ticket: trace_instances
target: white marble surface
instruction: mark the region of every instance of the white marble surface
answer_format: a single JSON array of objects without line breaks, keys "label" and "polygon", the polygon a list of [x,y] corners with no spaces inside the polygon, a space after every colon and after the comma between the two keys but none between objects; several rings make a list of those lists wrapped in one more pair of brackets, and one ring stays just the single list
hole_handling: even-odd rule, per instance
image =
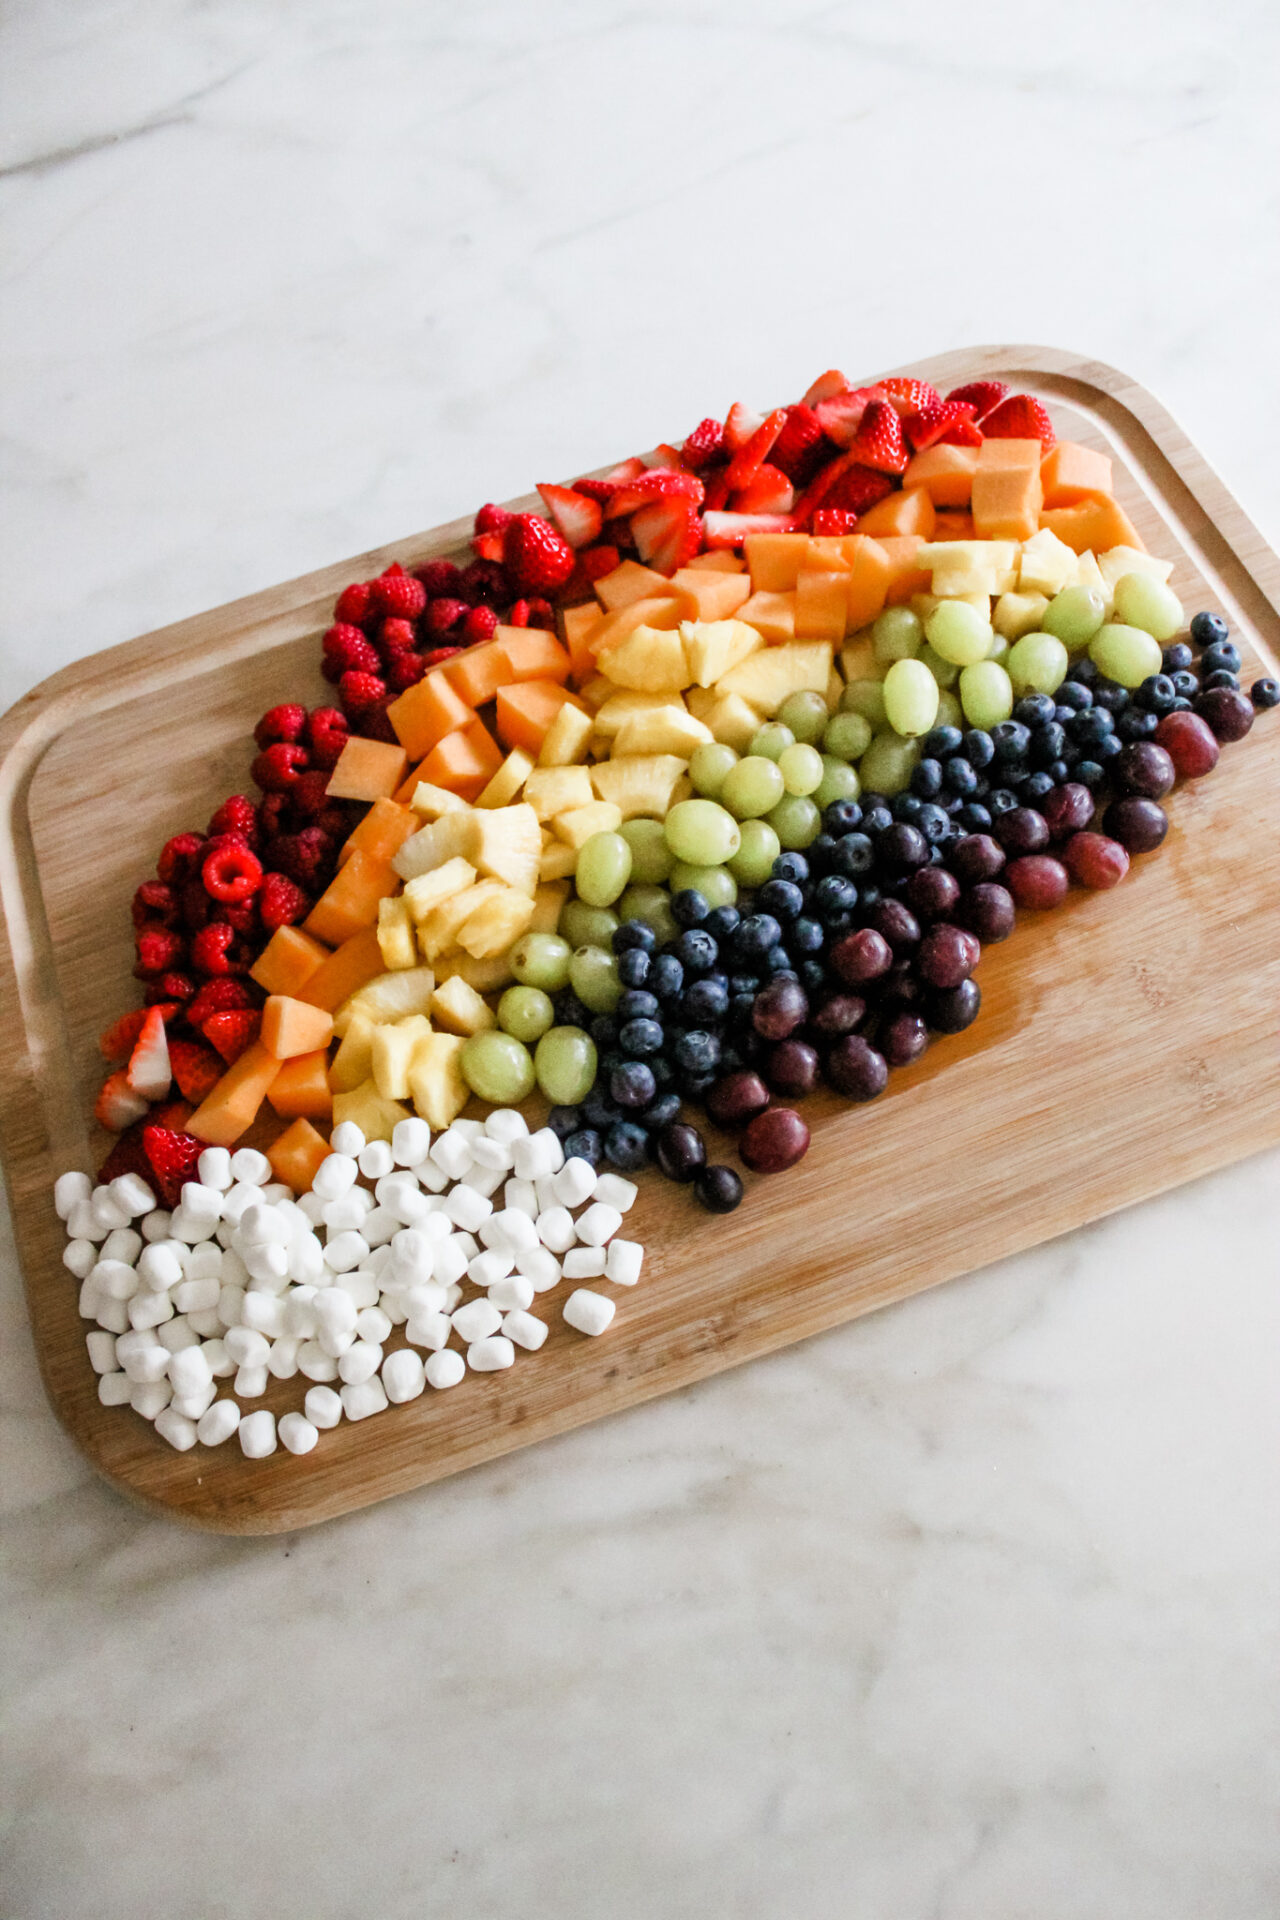
[{"label": "white marble surface", "polygon": [[[1280,1161],[1274,1154],[749,1369],[398,1503],[297,1538],[246,1544],[191,1536],[131,1511],[92,1480],[41,1401],[10,1244],[2,1263],[0,1911],[10,1920],[267,1920],[542,1920],[846,1920],[1261,1920],[1280,1908],[1276,1791],[1280,1514],[1276,1216]],[[546,5],[15,0],[0,32],[3,695],[11,700],[59,662],[686,427],[740,395],[767,403],[834,361],[858,373],[973,340],[1038,339],[1091,352],[1133,371],[1171,404],[1273,541],[1280,531],[1274,443],[1278,16],[1265,0],[1078,1],[1047,31],[1027,6]]]}]

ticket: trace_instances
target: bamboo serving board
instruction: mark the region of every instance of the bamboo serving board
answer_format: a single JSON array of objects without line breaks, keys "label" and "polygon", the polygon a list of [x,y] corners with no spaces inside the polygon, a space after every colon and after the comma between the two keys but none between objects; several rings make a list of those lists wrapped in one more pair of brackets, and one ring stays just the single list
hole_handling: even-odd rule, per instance
[{"label": "bamboo serving board", "polygon": [[[0,954],[0,1140],[42,1375],[56,1412],[96,1468],[125,1493],[196,1526],[246,1534],[297,1528],[379,1500],[710,1375],[1043,1240],[1280,1141],[1280,891],[1275,838],[1280,812],[1280,722],[1262,720],[1208,779],[1176,790],[1169,839],[1111,895],[1076,894],[1053,916],[1020,915],[1015,936],[982,955],[982,1016],[966,1034],[939,1040],[872,1105],[853,1109],[825,1094],[806,1104],[814,1144],[790,1174],[753,1182],[738,1213],[713,1221],[684,1192],[648,1175],[625,1231],[646,1243],[646,1269],[604,1339],[587,1341],[560,1324],[556,1294],[543,1300],[554,1331],[538,1356],[325,1435],[312,1455],[245,1462],[235,1444],[177,1455],[129,1410],[100,1407],[50,1190],[58,1171],[96,1165],[106,1140],[91,1137],[90,1106],[103,1071],[95,1036],[134,999],[129,899],[164,841],[246,783],[254,720],[279,699],[325,700],[317,643],[339,589],[397,559],[408,565],[464,550],[471,523],[459,520],[99,654],[48,679],[0,721],[0,890],[8,942]],[[1178,559],[1172,582],[1187,607],[1223,611],[1247,653],[1246,672],[1275,671],[1280,650],[1280,562],[1155,399],[1113,369],[1043,348],[997,347],[954,353],[903,370],[946,388],[988,374],[1040,395],[1062,434],[1108,450],[1116,464],[1118,494],[1152,551]],[[279,1413],[302,1402],[302,1380],[274,1383],[265,1403]],[[713,1157],[732,1158],[731,1142],[715,1140]]]}]

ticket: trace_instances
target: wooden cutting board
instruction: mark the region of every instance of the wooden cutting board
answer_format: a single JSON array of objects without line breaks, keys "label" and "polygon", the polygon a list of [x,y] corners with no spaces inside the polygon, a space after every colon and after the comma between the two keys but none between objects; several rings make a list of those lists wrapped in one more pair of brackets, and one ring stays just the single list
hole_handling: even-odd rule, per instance
[{"label": "wooden cutting board", "polygon": [[[627,1226],[648,1248],[641,1285],[622,1294],[611,1333],[589,1342],[562,1326],[551,1295],[552,1336],[538,1356],[326,1435],[312,1455],[246,1463],[235,1444],[177,1455],[137,1416],[99,1405],[49,1190],[61,1169],[97,1164],[89,1112],[102,1071],[95,1035],[134,1000],[129,899],[170,833],[204,822],[221,797],[246,785],[254,720],[279,699],[323,700],[318,641],[338,590],[398,559],[407,565],[464,551],[470,521],[457,521],[101,653],[48,679],[0,722],[0,885],[8,943],[0,957],[0,1004],[7,1044],[0,1068],[0,1139],[42,1376],[56,1412],[93,1464],[120,1490],[194,1525],[240,1534],[297,1528],[385,1498],[715,1373],[1038,1242],[1280,1141],[1280,871],[1280,718],[1261,721],[1208,779],[1175,792],[1169,839],[1111,895],[1075,894],[1055,916],[1021,915],[1015,936],[982,956],[983,1014],[967,1034],[940,1040],[872,1106],[851,1109],[827,1095],[809,1103],[813,1148],[789,1175],[753,1181],[738,1213],[713,1221],[683,1192],[649,1176]],[[1044,348],[990,347],[902,368],[942,387],[993,374],[1046,400],[1061,434],[1110,451],[1123,503],[1153,551],[1178,560],[1172,583],[1188,608],[1223,611],[1243,645],[1247,672],[1276,671],[1280,644],[1280,562],[1154,398],[1112,369]],[[299,1406],[306,1381],[274,1383],[266,1405]]]}]

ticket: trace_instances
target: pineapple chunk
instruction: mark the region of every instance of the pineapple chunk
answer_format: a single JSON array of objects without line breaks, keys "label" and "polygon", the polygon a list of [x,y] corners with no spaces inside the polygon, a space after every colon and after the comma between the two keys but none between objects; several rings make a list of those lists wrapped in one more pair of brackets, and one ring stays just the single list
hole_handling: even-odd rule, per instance
[{"label": "pineapple chunk", "polygon": [[438,1028],[450,1033],[468,1036],[496,1026],[496,1016],[480,993],[459,975],[453,975],[436,988],[432,1001],[432,1014]]},{"label": "pineapple chunk", "polygon": [[591,716],[570,702],[564,702],[543,739],[537,762],[539,768],[551,768],[578,763],[582,759],[592,727]]},{"label": "pineapple chunk", "polygon": [[513,981],[509,953],[482,959],[463,953],[456,953],[441,963],[441,974],[444,979],[459,978],[482,995],[503,989]]},{"label": "pineapple chunk", "polygon": [[752,738],[763,722],[763,715],[735,693],[718,693],[705,721],[716,741],[731,746],[737,753],[745,753]]},{"label": "pineapple chunk", "polygon": [[1022,593],[1039,593],[1051,598],[1067,584],[1074,581],[1077,573],[1077,555],[1050,530],[1046,528],[1041,530],[1022,545],[1019,567],[1018,591]]},{"label": "pineapple chunk", "polygon": [[1113,608],[1113,593],[1099,566],[1096,556],[1087,550],[1077,557],[1077,568],[1074,582],[1098,593],[1104,602],[1106,619],[1110,619]]},{"label": "pineapple chunk", "polygon": [[638,715],[683,705],[679,695],[633,691],[615,692],[601,707],[595,717],[595,733],[606,738],[613,738],[624,724]]},{"label": "pineapple chunk", "polygon": [[584,765],[568,765],[560,767],[538,768],[527,780],[524,796],[540,822],[544,823],[575,806],[589,804],[594,796],[588,768]]},{"label": "pineapple chunk", "polygon": [[404,895],[379,901],[377,936],[384,967],[390,970],[408,969],[416,965],[418,956],[408,905]]},{"label": "pineapple chunk", "polygon": [[477,839],[472,858],[479,874],[505,881],[507,885],[532,897],[537,883],[541,836],[538,817],[532,805],[520,804],[484,811],[474,816]]},{"label": "pineapple chunk", "polygon": [[580,690],[580,697],[594,713],[608,699],[614,695],[615,689],[614,683],[598,672]]},{"label": "pineapple chunk", "polygon": [[1039,629],[1041,618],[1048,605],[1048,598],[1039,591],[1007,592],[1001,595],[995,605],[992,621],[995,631],[1012,643],[1028,633]]},{"label": "pineapple chunk", "polygon": [[597,663],[605,677],[616,685],[654,693],[680,692],[692,681],[679,631],[663,630],[641,625],[620,643],[601,654]]},{"label": "pineapple chunk", "polygon": [[539,866],[539,883],[551,883],[571,877],[576,873],[577,859],[577,849],[553,836],[544,841]]},{"label": "pineapple chunk", "polygon": [[[664,818],[674,801],[673,796],[686,771],[686,761],[666,753],[607,761],[592,768],[592,779],[600,799],[610,805],[612,825],[616,827],[620,820],[641,816]],[[558,832],[562,823],[556,822]]]},{"label": "pineapple chunk", "polygon": [[417,1014],[395,1023],[375,1027],[372,1039],[372,1075],[378,1091],[386,1100],[405,1100],[409,1094],[409,1077],[415,1054],[422,1039],[433,1031],[426,1015]]},{"label": "pineapple chunk", "polygon": [[372,1071],[372,1037],[376,1029],[373,1021],[367,1013],[356,1009],[351,1015],[344,1034],[329,1067],[329,1085],[335,1093],[351,1091],[370,1078]]},{"label": "pineapple chunk", "polygon": [[687,759],[697,745],[713,740],[710,729],[681,706],[666,706],[633,716],[624,723],[613,740],[612,753],[613,758],[650,754],[672,754]]},{"label": "pineapple chunk", "polygon": [[476,807],[487,809],[504,808],[518,795],[534,765],[532,758],[522,750],[516,749],[509,753],[506,759],[476,800]]},{"label": "pineapple chunk", "polygon": [[471,913],[488,899],[503,890],[502,883],[486,878],[439,904],[418,926],[419,945],[425,957],[434,962],[457,945],[458,930]]},{"label": "pineapple chunk", "polygon": [[[553,824],[556,834],[576,853],[594,833],[616,830],[621,823],[623,816],[617,805],[601,800],[594,800],[588,804],[570,809],[556,817]],[[597,770],[593,768],[592,774],[593,780]]]},{"label": "pineapple chunk", "polygon": [[824,694],[825,700],[829,711],[834,714],[838,708],[840,699],[844,688],[844,682],[833,660]]},{"label": "pineapple chunk", "polygon": [[413,923],[420,923],[440,904],[472,885],[476,879],[476,868],[468,861],[458,856],[438,867],[407,882],[402,897],[407,914]]},{"label": "pineapple chunk", "polygon": [[375,1026],[399,1020],[411,1014],[426,1012],[434,986],[434,976],[430,967],[419,965],[412,968],[381,974],[361,988],[340,1007],[334,1019],[334,1033],[343,1038],[353,1018],[359,1013],[365,1014]]},{"label": "pineapple chunk", "polygon": [[526,931],[556,933],[561,911],[569,895],[569,888],[564,880],[540,883],[534,897],[534,912]]},{"label": "pineapple chunk", "polygon": [[335,1092],[333,1102],[333,1126],[349,1121],[358,1126],[368,1140],[391,1140],[395,1125],[411,1116],[408,1109],[396,1101],[383,1098],[371,1078],[349,1091]]},{"label": "pineapple chunk", "polygon": [[394,857],[392,865],[401,878],[409,880],[440,867],[453,858],[473,859],[478,835],[477,819],[483,818],[468,807],[444,813],[434,822],[423,827],[403,844]]},{"label": "pineapple chunk", "polygon": [[1149,574],[1163,582],[1167,581],[1173,570],[1173,563],[1125,546],[1119,546],[1097,556],[1097,564],[1108,587],[1113,590],[1119,579],[1130,573],[1136,572]]},{"label": "pineapple chunk", "polygon": [[710,688],[729,670],[762,646],[762,637],[756,628],[738,618],[712,622],[685,622],[680,629],[690,675],[699,687]]},{"label": "pineapple chunk", "polygon": [[933,575],[933,591],[941,597],[954,598],[970,593],[995,593],[1017,589],[1018,545],[1015,541],[993,540],[924,542],[916,551],[915,564]]},{"label": "pineapple chunk", "polygon": [[504,886],[499,893],[480,904],[459,929],[457,939],[464,952],[476,959],[490,959],[505,953],[528,926],[533,914],[533,894]]},{"label": "pineapple chunk", "polygon": [[460,1058],[465,1041],[461,1035],[433,1032],[423,1042],[413,1063],[410,1080],[412,1101],[417,1112],[433,1130],[442,1130],[451,1124],[467,1103],[469,1092],[461,1073]]},{"label": "pineapple chunk", "polygon": [[825,693],[833,659],[833,646],[828,641],[806,641],[769,647],[751,655],[729,671],[719,683],[720,693],[735,693],[771,718],[790,693],[803,690]]},{"label": "pineapple chunk", "polygon": [[422,815],[426,821],[434,821],[445,813],[465,810],[465,804],[458,795],[427,782],[418,782],[410,804],[413,810]]}]

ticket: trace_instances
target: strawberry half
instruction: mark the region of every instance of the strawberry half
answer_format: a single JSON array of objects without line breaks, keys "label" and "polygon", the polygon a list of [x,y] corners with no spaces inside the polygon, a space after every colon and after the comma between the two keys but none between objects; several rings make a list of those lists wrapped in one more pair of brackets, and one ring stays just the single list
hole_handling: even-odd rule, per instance
[{"label": "strawberry half", "polygon": [[817,536],[843,536],[856,530],[857,516],[854,512],[844,509],[829,509],[819,508],[812,515],[811,532]]},{"label": "strawberry half", "polygon": [[820,507],[842,508],[855,513],[862,513],[893,490],[891,480],[884,474],[859,467],[853,452],[847,452],[826,463],[793,507],[793,519],[798,527],[807,526],[811,515]]},{"label": "strawberry half", "polygon": [[945,396],[948,402],[966,403],[973,406],[975,418],[980,425],[986,414],[1001,402],[1010,391],[1008,384],[997,380],[980,380],[957,387]]},{"label": "strawberry half", "polygon": [[702,503],[704,491],[702,482],[693,474],[662,469],[650,469],[618,487],[614,492],[605,510],[605,519],[618,518],[654,501],[666,498],[682,498],[696,507]]},{"label": "strawberry half", "polygon": [[196,1178],[197,1163],[206,1144],[188,1134],[154,1124],[145,1127],[142,1135],[143,1148],[161,1198],[171,1207],[178,1203],[183,1185]]},{"label": "strawberry half", "polygon": [[703,534],[706,547],[710,550],[732,549],[740,545],[747,534],[791,532],[798,530],[796,519],[790,515],[768,514],[748,514],[709,511],[703,515]]},{"label": "strawberry half", "polygon": [[818,376],[805,393],[800,404],[807,407],[816,409],[819,402],[827,400],[850,390],[850,383],[843,373],[835,369],[829,369]]},{"label": "strawberry half", "polygon": [[738,402],[731,407],[725,420],[723,433],[724,449],[733,456],[740,452],[764,423],[764,416]]},{"label": "strawberry half", "polygon": [[970,403],[944,402],[940,400],[916,413],[905,415],[902,420],[903,432],[911,448],[918,453],[942,440],[956,427],[973,424],[974,410]]},{"label": "strawberry half", "polygon": [[898,412],[891,401],[875,399],[869,402],[849,449],[855,456],[858,463],[884,473],[901,474],[905,468],[909,457]]},{"label": "strawberry half", "polygon": [[921,413],[941,404],[941,397],[936,388],[926,381],[907,377],[893,377],[879,382],[879,393],[891,402],[900,415]]},{"label": "strawberry half", "polygon": [[734,492],[748,485],[765,462],[787,421],[787,409],[781,408],[773,411],[766,417],[744,446],[736,453],[728,468],[727,479],[730,491]]},{"label": "strawberry half", "polygon": [[166,1031],[159,1005],[148,1008],[125,1071],[129,1089],[148,1103],[161,1099],[168,1092],[172,1077]]},{"label": "strawberry half", "polygon": [[150,1186],[153,1176],[150,1164],[145,1155],[142,1142],[143,1128],[139,1122],[135,1122],[124,1130],[115,1142],[98,1170],[98,1183],[104,1185],[117,1178],[130,1173],[139,1174]]},{"label": "strawberry half", "polygon": [[703,419],[690,435],[685,439],[681,451],[682,462],[686,467],[697,471],[724,452],[724,430],[722,424],[714,418],[708,417]]},{"label": "strawberry half", "polygon": [[1056,434],[1046,409],[1036,398],[1026,394],[1014,394],[1001,402],[982,422],[982,431],[985,436],[1019,439],[1039,439],[1047,449],[1056,444]]},{"label": "strawberry half", "polygon": [[127,1061],[137,1041],[150,1012],[157,1011],[166,1023],[178,1010],[178,1002],[170,1000],[156,1003],[153,1007],[139,1007],[121,1016],[104,1030],[99,1039],[99,1049],[105,1059],[111,1063]]},{"label": "strawberry half", "polygon": [[109,1075],[102,1087],[95,1103],[94,1115],[99,1124],[113,1132],[122,1132],[147,1113],[150,1103],[145,1097],[130,1088],[125,1070],[121,1069]]},{"label": "strawberry half", "polygon": [[204,1100],[221,1078],[226,1064],[212,1048],[191,1040],[174,1040],[169,1047],[173,1077],[183,1097],[197,1105]]},{"label": "strawberry half", "polygon": [[533,514],[522,513],[513,516],[503,535],[503,561],[519,592],[526,596],[553,593],[569,578],[574,566],[572,549],[549,522]]},{"label": "strawberry half", "polygon": [[232,1064],[257,1038],[261,1025],[261,1013],[255,1009],[232,1009],[211,1014],[205,1019],[202,1029],[205,1037],[228,1064]]},{"label": "strawberry half", "polygon": [[701,525],[695,504],[687,498],[675,496],[655,501],[637,510],[631,519],[631,530],[641,559],[656,570],[669,576],[697,554],[702,545]]},{"label": "strawberry half", "polygon": [[876,388],[862,388],[843,392],[815,405],[814,414],[824,434],[838,447],[847,448],[852,444],[868,406],[877,396]]},{"label": "strawberry half", "polygon": [[788,408],[786,422],[771,451],[770,462],[795,483],[802,484],[810,477],[820,455],[824,439],[823,429],[812,408],[804,403]]},{"label": "strawberry half", "polygon": [[565,486],[539,483],[537,489],[555,524],[570,546],[575,549],[588,545],[598,536],[603,521],[600,503]]},{"label": "strawberry half", "polygon": [[737,490],[732,498],[734,511],[746,513],[789,513],[794,505],[795,489],[785,473],[770,463],[764,463],[746,484]]},{"label": "strawberry half", "polygon": [[680,450],[667,443],[659,443],[649,455],[645,456],[645,464],[648,469],[666,469],[680,471],[684,466]]}]

